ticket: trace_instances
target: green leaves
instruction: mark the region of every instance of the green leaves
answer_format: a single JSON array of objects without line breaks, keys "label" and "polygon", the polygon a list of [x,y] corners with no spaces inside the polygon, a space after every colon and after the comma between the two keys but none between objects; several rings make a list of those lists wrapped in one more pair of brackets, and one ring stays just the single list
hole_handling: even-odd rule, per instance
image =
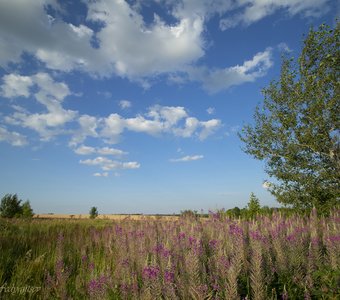
[{"label": "green leaves", "polygon": [[255,124],[245,126],[239,136],[245,144],[244,151],[257,159],[265,161],[268,175],[275,178],[277,183],[273,184],[269,190],[282,204],[291,204],[297,207],[307,208],[312,206],[321,207],[329,206],[339,203],[340,197],[340,87],[339,83],[340,67],[340,47],[339,36],[340,26],[338,22],[333,31],[326,25],[321,25],[318,31],[311,29],[304,42],[304,47],[296,64],[293,59],[284,56],[279,80],[273,82],[263,90],[264,99],[262,107],[257,107],[254,116]]}]

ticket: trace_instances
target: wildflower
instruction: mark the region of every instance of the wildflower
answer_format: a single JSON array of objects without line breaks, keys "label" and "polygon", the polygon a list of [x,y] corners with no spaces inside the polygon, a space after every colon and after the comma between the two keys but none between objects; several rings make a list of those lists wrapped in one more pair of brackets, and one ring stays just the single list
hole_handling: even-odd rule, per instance
[{"label": "wildflower", "polygon": [[164,279],[166,283],[173,283],[174,281],[174,279],[175,277],[173,272],[168,270],[165,270],[164,275]]},{"label": "wildflower", "polygon": [[103,295],[106,289],[106,286],[108,282],[108,277],[104,275],[102,275],[97,279],[91,279],[88,284],[88,291],[91,296],[99,295]]},{"label": "wildflower", "polygon": [[160,272],[159,267],[149,266],[145,266],[147,267],[144,267],[142,274],[143,279],[148,280],[153,280],[157,278],[158,278]]},{"label": "wildflower", "polygon": [[217,240],[210,240],[209,243],[209,247],[214,250],[217,248],[218,242]]},{"label": "wildflower", "polygon": [[184,232],[180,232],[178,236],[178,239],[181,240],[185,239],[186,236]]},{"label": "wildflower", "polygon": [[195,243],[197,242],[196,238],[195,238],[191,236],[190,235],[188,239],[190,244],[191,245],[197,244]]},{"label": "wildflower", "polygon": [[125,259],[123,259],[122,263],[121,263],[123,267],[128,267],[129,265],[129,259],[127,258]]},{"label": "wildflower", "polygon": [[230,226],[229,224],[229,232],[231,235],[238,236],[243,236],[243,229],[239,227],[239,226],[235,224],[231,224]]}]

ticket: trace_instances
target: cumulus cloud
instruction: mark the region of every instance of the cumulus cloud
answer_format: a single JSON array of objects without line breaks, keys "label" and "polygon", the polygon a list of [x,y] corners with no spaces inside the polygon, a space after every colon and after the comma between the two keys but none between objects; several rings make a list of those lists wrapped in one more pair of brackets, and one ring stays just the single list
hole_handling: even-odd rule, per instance
[{"label": "cumulus cloud", "polygon": [[105,25],[96,35],[100,43],[100,47],[98,51],[101,57],[106,61],[115,73],[123,77],[133,78],[161,74],[159,73],[176,71],[180,69],[203,56],[204,52],[201,34],[203,30],[203,18],[197,15],[191,18],[185,17],[178,18],[176,24],[170,25],[166,24],[159,16],[155,15],[152,24],[145,23],[141,14],[132,7],[125,1],[97,1],[91,2],[88,6],[88,20],[95,22],[99,22]]},{"label": "cumulus cloud", "polygon": [[318,17],[326,13],[329,9],[328,0],[307,0],[303,1],[297,0],[278,0],[274,1],[270,0],[247,0],[245,1],[241,1],[235,4],[233,8],[235,12],[230,14],[227,18],[222,18],[220,21],[220,29],[225,30],[241,25],[247,26],[260,20],[274,13],[278,10],[285,10],[290,16],[294,16],[300,14],[305,17]]},{"label": "cumulus cloud", "polygon": [[[10,62],[19,62],[22,53],[27,52],[32,54],[49,68],[66,72],[77,69],[101,76],[116,74],[147,85],[145,79],[167,72],[171,78],[180,78],[183,83],[183,76],[176,76],[173,72],[182,72],[188,79],[201,82],[208,92],[217,92],[231,86],[253,81],[264,74],[271,65],[266,57],[256,54],[253,59],[240,66],[209,70],[208,66],[199,67],[194,64],[205,54],[204,24],[212,15],[228,13],[228,18],[221,19],[219,26],[223,30],[243,24],[249,25],[280,9],[285,9],[290,15],[319,16],[328,9],[327,0],[318,1],[312,0],[303,1],[295,0],[288,1],[250,0],[241,2],[221,1],[194,1],[184,0],[177,3],[166,2],[162,3],[168,6],[168,11],[177,21],[170,25],[156,15],[151,23],[147,25],[137,8],[124,1],[115,1],[101,0],[87,3],[87,20],[103,25],[96,32],[82,23],[78,26],[50,16],[45,9],[47,5],[53,5],[56,10],[62,12],[58,5],[52,0],[32,1],[22,2],[18,0],[5,0],[0,3],[0,63],[3,67]],[[7,89],[2,92],[8,97],[21,95],[27,97],[31,83],[28,77],[20,77],[20,80],[14,80],[14,85],[7,84]],[[246,65],[253,61],[262,72],[249,71],[252,67]],[[129,102],[122,100],[119,105],[124,109],[129,107]],[[92,41],[98,40],[98,46],[93,48]],[[268,49],[262,53],[268,56]]]},{"label": "cumulus cloud", "polygon": [[101,147],[103,148],[94,147],[83,145],[82,145],[77,148],[74,149],[75,154],[84,155],[98,154],[103,155],[122,156],[128,154],[127,152],[121,151],[123,150],[107,147]]},{"label": "cumulus cloud", "polygon": [[112,114],[103,119],[103,127],[100,134],[109,143],[117,143],[120,139],[121,134],[126,130],[157,136],[163,134],[172,134],[176,136],[187,138],[197,135],[199,139],[203,140],[216,131],[221,125],[221,121],[216,119],[205,121],[201,121],[194,117],[190,117],[184,107],[174,107],[155,105],[157,106],[150,107],[148,112],[144,115],[138,115],[132,118],[124,118],[118,114]]},{"label": "cumulus cloud", "polygon": [[273,65],[272,56],[272,48],[267,48],[264,52],[260,52],[254,55],[252,59],[246,61],[241,65],[237,65],[232,67],[228,67],[223,69],[209,69],[206,67],[195,67],[188,69],[188,73],[191,80],[198,81],[202,83],[204,89],[210,93],[215,93],[228,88],[232,86],[239,85],[248,82],[252,82],[259,78],[265,76],[269,68]]},{"label": "cumulus cloud", "polygon": [[132,105],[130,101],[126,100],[120,100],[119,103],[119,105],[121,109],[126,109],[131,107]]},{"label": "cumulus cloud", "polygon": [[5,75],[3,78],[3,83],[1,86],[1,95],[7,98],[11,98],[18,97],[22,96],[26,98],[30,96],[30,90],[29,90],[33,84],[33,80],[28,76],[22,76],[15,74],[8,74],[10,75]]},{"label": "cumulus cloud", "polygon": [[27,143],[28,145],[27,139],[26,137],[19,133],[14,131],[9,131],[4,127],[0,126],[0,141],[3,141],[8,143],[12,145],[13,146],[25,146]]},{"label": "cumulus cloud", "polygon": [[140,164],[137,162],[124,162],[108,159],[109,158],[99,156],[93,159],[80,160],[79,163],[82,164],[90,166],[100,166],[103,171],[107,171],[119,169],[136,169],[140,168]]},{"label": "cumulus cloud", "polygon": [[107,172],[103,172],[101,173],[97,172],[93,174],[93,176],[98,177],[108,177],[109,175],[109,173]]},{"label": "cumulus cloud", "polygon": [[202,155],[194,155],[192,156],[185,156],[180,158],[174,159],[170,159],[171,162],[186,162],[199,160],[204,158],[204,156]]},{"label": "cumulus cloud", "polygon": [[[65,20],[63,10],[55,0],[26,1],[16,0],[2,0],[0,4],[0,66],[5,68],[10,62],[19,63],[23,53],[29,53],[50,69],[68,72],[75,70],[85,71],[95,76],[110,76],[114,74],[137,82],[146,87],[150,85],[149,80],[160,74],[167,74],[173,79],[183,82],[183,76],[174,75],[179,72],[185,73],[187,79],[201,82],[208,91],[218,91],[233,85],[254,80],[257,76],[247,76],[235,67],[219,70],[209,70],[207,66],[197,67],[197,62],[205,55],[206,47],[209,42],[204,32],[207,22],[216,15],[220,18],[220,29],[225,30],[240,24],[249,25],[281,9],[285,10],[290,16],[300,15],[306,17],[318,17],[329,9],[328,0],[295,0],[285,1],[257,0],[235,1],[207,0],[155,1],[165,9],[173,21],[169,23],[156,14],[151,21],[145,21],[142,14],[143,1],[137,1],[133,4],[127,1],[100,0],[83,2],[88,11],[82,16],[88,23],[75,25]],[[17,85],[6,91],[7,95],[14,93],[29,94],[26,87],[31,84],[21,77],[21,82],[17,81]],[[54,14],[46,7],[53,7]],[[207,74],[207,81],[203,80]]]},{"label": "cumulus cloud", "polygon": [[69,141],[69,146],[74,147],[75,147],[80,143],[81,143],[88,137],[98,137],[97,129],[99,125],[99,121],[96,117],[88,115],[82,115],[78,118],[77,122],[79,126],[79,128],[78,129],[73,131],[73,135],[70,142]]},{"label": "cumulus cloud", "polygon": [[215,109],[216,108],[210,107],[206,110],[209,115],[211,115],[215,113]]},{"label": "cumulus cloud", "polygon": [[19,125],[36,131],[42,140],[49,140],[54,136],[61,133],[63,125],[73,120],[77,115],[77,111],[66,110],[62,107],[62,103],[65,97],[69,96],[71,93],[67,85],[62,82],[56,82],[48,73],[38,73],[31,76],[23,76],[15,74],[11,74],[3,76],[3,82],[1,86],[1,95],[8,98],[20,97],[20,96],[28,98],[33,95],[34,99],[45,107],[45,112],[39,113],[30,113],[26,110],[18,110],[10,116],[5,119],[9,124]]}]

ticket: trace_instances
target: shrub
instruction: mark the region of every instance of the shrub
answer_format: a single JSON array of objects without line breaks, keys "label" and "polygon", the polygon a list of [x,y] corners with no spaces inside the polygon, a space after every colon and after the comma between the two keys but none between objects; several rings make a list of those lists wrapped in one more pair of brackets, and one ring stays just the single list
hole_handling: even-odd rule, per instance
[{"label": "shrub", "polygon": [[93,219],[94,219],[98,216],[98,212],[97,207],[92,207],[90,210],[89,215],[90,213],[90,218]]},{"label": "shrub", "polygon": [[19,200],[17,194],[11,195],[13,194],[7,194],[2,198],[0,206],[0,213],[1,217],[10,218],[17,217],[21,215],[22,215],[23,209],[21,205],[22,200]]}]

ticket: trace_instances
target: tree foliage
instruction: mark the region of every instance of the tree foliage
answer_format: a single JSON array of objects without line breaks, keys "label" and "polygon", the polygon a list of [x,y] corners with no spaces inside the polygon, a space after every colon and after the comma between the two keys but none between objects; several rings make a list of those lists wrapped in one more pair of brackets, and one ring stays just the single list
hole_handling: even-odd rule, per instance
[{"label": "tree foliage", "polygon": [[34,214],[31,206],[29,200],[26,201],[22,203],[22,200],[19,200],[17,194],[7,194],[1,199],[0,210],[0,216],[6,218],[21,217],[28,218],[32,218]]},{"label": "tree foliage", "polygon": [[260,212],[261,208],[259,200],[254,193],[251,193],[249,201],[247,205],[248,212],[250,217],[252,218],[254,217]]},{"label": "tree foliage", "polygon": [[17,194],[11,195],[13,194],[7,194],[2,198],[0,206],[0,213],[1,217],[10,218],[17,217],[21,215],[22,213],[22,208],[21,203],[22,201],[18,198]]},{"label": "tree foliage", "polygon": [[293,58],[283,57],[280,79],[272,82],[268,87],[263,90],[264,100],[263,105],[257,107],[254,116],[254,125],[246,125],[239,136],[245,144],[244,151],[257,159],[265,161],[266,167],[266,173],[275,180],[269,185],[269,190],[277,199],[281,203],[299,208],[309,208],[313,206],[320,208],[324,208],[340,203],[340,99],[339,95],[340,53],[339,32],[340,26],[338,22],[334,29],[324,25],[320,26],[318,30],[311,29],[304,41],[304,46],[297,63]]},{"label": "tree foliage", "polygon": [[23,203],[21,209],[22,207],[22,217],[27,218],[32,218],[34,214],[33,211],[32,207],[31,209],[30,201],[28,200]]},{"label": "tree foliage", "polygon": [[98,211],[97,207],[91,207],[90,212],[89,210],[90,217],[91,219],[95,219],[98,215]]}]

